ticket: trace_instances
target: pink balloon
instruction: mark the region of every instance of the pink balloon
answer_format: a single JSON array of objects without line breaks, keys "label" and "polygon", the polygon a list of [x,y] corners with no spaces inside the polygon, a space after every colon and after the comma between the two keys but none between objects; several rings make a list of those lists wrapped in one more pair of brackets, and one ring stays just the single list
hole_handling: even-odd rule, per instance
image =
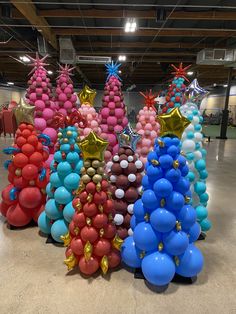
[{"label": "pink balloon", "polygon": [[117,154],[119,149],[119,145],[117,143],[113,148],[113,155]]},{"label": "pink balloon", "polygon": [[115,111],[115,116],[118,118],[122,118],[124,114],[124,111],[120,108],[116,108]]},{"label": "pink balloon", "polygon": [[125,118],[122,120],[122,126],[124,127],[128,124],[128,120],[127,117],[123,117]]},{"label": "pink balloon", "polygon": [[115,103],[113,102],[109,102],[108,105],[109,109],[115,109]]},{"label": "pink balloon", "polygon": [[109,100],[109,96],[108,95],[104,97],[105,102],[107,102],[108,103],[110,99]]},{"label": "pink balloon", "polygon": [[46,94],[42,94],[42,100],[44,101],[49,100],[49,96]]},{"label": "pink balloon", "polygon": [[67,97],[65,93],[61,93],[61,95],[60,93],[58,97],[59,101],[65,102],[67,99]]},{"label": "pink balloon", "polygon": [[45,119],[41,118],[35,118],[34,121],[35,126],[36,130],[43,131],[46,127],[46,123]]},{"label": "pink balloon", "polygon": [[66,77],[62,76],[62,78],[61,76],[59,80],[61,84],[62,83],[63,83],[67,81]]},{"label": "pink balloon", "polygon": [[43,111],[43,118],[47,120],[49,119],[53,119],[52,118],[54,114],[53,110],[49,108],[45,108]]},{"label": "pink balloon", "polygon": [[62,93],[62,91],[60,87],[57,87],[56,90],[56,92],[58,95]]},{"label": "pink balloon", "polygon": [[149,136],[151,132],[150,130],[145,130],[144,132],[145,136]]},{"label": "pink balloon", "polygon": [[120,125],[116,125],[114,128],[114,131],[117,132],[121,132],[123,129],[124,128]]},{"label": "pink balloon", "polygon": [[108,131],[108,125],[104,124],[101,124],[100,126],[103,133],[107,133]]},{"label": "pink balloon", "polygon": [[42,89],[43,88],[36,88],[35,92],[36,90],[36,95],[38,93],[39,94],[43,92]]},{"label": "pink balloon", "polygon": [[139,121],[136,125],[136,130],[140,130],[142,127],[141,123]]},{"label": "pink balloon", "polygon": [[109,133],[107,139],[108,137],[108,140],[110,144],[110,145],[114,146],[117,142],[116,136],[113,134]]},{"label": "pink balloon", "polygon": [[73,104],[71,103],[72,102],[67,100],[64,104],[64,108],[67,109],[71,109],[73,106]]},{"label": "pink balloon", "polygon": [[118,91],[118,87],[116,86],[114,86],[113,90],[116,91]]},{"label": "pink balloon", "polygon": [[115,102],[119,102],[120,100],[120,96],[114,96],[114,100]]},{"label": "pink balloon", "polygon": [[109,162],[107,161],[111,160],[112,155],[111,152],[107,151],[105,151],[104,157],[106,162]]},{"label": "pink balloon", "polygon": [[48,158],[45,163],[47,168],[50,168],[50,165],[53,159],[54,154],[50,154]]},{"label": "pink balloon", "polygon": [[144,136],[145,131],[143,129],[139,129],[141,130],[138,130],[138,134],[142,136]]},{"label": "pink balloon", "polygon": [[58,102],[56,102],[50,101],[50,107],[53,111],[58,110],[59,107]]},{"label": "pink balloon", "polygon": [[90,131],[91,133],[91,128],[85,128],[83,131],[83,135],[85,136],[89,135]]},{"label": "pink balloon", "polygon": [[142,142],[142,146],[145,146],[149,148],[151,147],[151,143],[152,143],[150,139],[143,138]]},{"label": "pink balloon", "polygon": [[147,155],[149,151],[149,149],[145,146],[141,148],[141,154],[143,155]]},{"label": "pink balloon", "polygon": [[146,124],[144,129],[147,130],[151,131],[152,129],[152,125],[149,123]]},{"label": "pink balloon", "polygon": [[89,112],[87,115],[87,120],[90,121],[92,120],[92,116]]},{"label": "pink balloon", "polygon": [[117,118],[114,116],[109,116],[107,119],[107,124],[113,126],[117,125]]},{"label": "pink balloon", "polygon": [[152,130],[150,135],[152,139],[153,139],[157,137],[157,132],[153,130]]},{"label": "pink balloon", "polygon": [[107,108],[102,108],[101,112],[102,118],[108,118],[109,116],[109,109]]},{"label": "pink balloon", "polygon": [[44,101],[40,100],[36,100],[35,102],[35,106],[37,110],[43,110],[45,108],[45,104]]},{"label": "pink balloon", "polygon": [[72,93],[72,89],[68,87],[67,86],[64,90],[65,95],[66,94],[70,93],[71,94]]},{"label": "pink balloon", "polygon": [[48,135],[50,138],[52,142],[56,142],[57,138],[57,131],[55,129],[48,127],[43,131],[43,134]]},{"label": "pink balloon", "polygon": [[92,120],[91,123],[91,128],[95,128],[98,127],[98,122],[94,120]]},{"label": "pink balloon", "polygon": [[102,138],[107,140],[108,138],[108,134],[106,133],[101,133],[101,136]]},{"label": "pink balloon", "polygon": [[58,111],[64,115],[65,117],[67,114],[67,113],[66,109],[62,108],[61,107]]},{"label": "pink balloon", "polygon": [[35,101],[37,98],[36,93],[31,93],[29,96],[30,100]]}]

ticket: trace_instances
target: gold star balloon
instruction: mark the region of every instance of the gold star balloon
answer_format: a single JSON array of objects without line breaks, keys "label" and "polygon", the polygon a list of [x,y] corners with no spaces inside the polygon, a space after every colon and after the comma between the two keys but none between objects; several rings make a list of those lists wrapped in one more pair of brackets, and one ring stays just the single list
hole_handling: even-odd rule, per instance
[{"label": "gold star balloon", "polygon": [[105,140],[96,135],[92,130],[89,135],[81,141],[78,144],[83,154],[83,158],[84,160],[91,159],[97,159],[101,161],[105,160],[104,159],[104,153],[109,143]]},{"label": "gold star balloon", "polygon": [[166,114],[160,115],[157,118],[160,123],[160,137],[167,136],[169,135],[176,136],[180,139],[181,139],[183,131],[190,123],[190,121],[182,115],[179,109],[180,108],[175,108]]},{"label": "gold star balloon", "polygon": [[94,105],[94,101],[96,94],[96,90],[92,89],[87,85],[85,85],[82,90],[78,93],[78,95],[80,102],[81,105],[85,103],[89,103],[92,107]]},{"label": "gold star balloon", "polygon": [[34,113],[35,107],[27,104],[24,100],[25,99],[21,98],[20,102],[17,107],[14,108],[13,111],[16,118],[17,124],[18,125],[23,122],[28,123],[33,125],[34,123]]}]

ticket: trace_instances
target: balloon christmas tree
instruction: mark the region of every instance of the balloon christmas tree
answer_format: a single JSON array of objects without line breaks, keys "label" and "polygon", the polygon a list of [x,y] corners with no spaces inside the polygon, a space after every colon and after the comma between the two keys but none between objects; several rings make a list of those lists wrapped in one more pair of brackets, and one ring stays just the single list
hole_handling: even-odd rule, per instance
[{"label": "balloon christmas tree", "polygon": [[193,242],[196,241],[200,233],[200,227],[196,220],[196,214],[195,210],[189,203],[191,199],[190,185],[189,180],[185,177],[189,172],[185,157],[180,154],[180,139],[185,127],[190,123],[186,118],[182,116],[178,108],[174,108],[169,114],[159,116],[159,120],[161,125],[161,137],[157,139],[153,151],[148,154],[148,160],[146,164],[146,174],[142,181],[144,191],[141,199],[135,202],[134,207],[134,214],[131,220],[131,226],[133,230],[133,235],[125,239],[121,249],[123,261],[130,267],[141,268],[144,276],[147,281],[153,285],[160,286],[165,286],[172,280],[175,274],[185,277],[192,277],[197,275],[201,270],[203,266],[203,257],[200,251],[194,246]]},{"label": "balloon christmas tree", "polygon": [[91,275],[101,268],[104,275],[110,268],[116,267],[120,262],[120,255],[118,249],[120,244],[120,240],[116,235],[116,228],[113,222],[113,210],[114,212],[113,202],[110,195],[108,182],[104,175],[104,152],[108,144],[108,142],[99,137],[92,131],[87,138],[82,140],[79,145],[83,154],[84,162],[84,166],[82,169],[82,174],[81,181],[77,197],[74,199],[73,204],[76,211],[69,226],[69,233],[64,238],[65,245],[69,245],[66,251],[66,258],[65,263],[69,270],[77,266],[82,273],[86,275]]},{"label": "balloon christmas tree", "polygon": [[156,117],[157,111],[155,107],[156,102],[155,99],[157,95],[152,93],[152,90],[151,90],[145,94],[141,92],[140,94],[144,97],[145,101],[145,105],[144,108],[139,111],[137,118],[138,121],[136,125],[136,130],[139,135],[141,135],[141,139],[138,144],[137,147],[137,152],[139,155],[142,162],[145,163],[146,161],[147,155],[149,151],[153,148],[155,139],[158,136],[160,127],[159,123],[156,122]]},{"label": "balloon christmas tree", "polygon": [[73,124],[78,123],[81,127],[86,124],[79,112],[73,111],[70,115],[65,116],[61,113],[56,113],[53,119],[54,125],[59,128],[57,148],[52,162],[50,167],[51,171],[49,182],[46,188],[47,196],[47,202],[44,210],[39,217],[38,224],[41,231],[45,234],[51,234],[52,238],[57,242],[63,242],[63,237],[68,231],[68,226],[74,214],[73,201],[77,189],[78,189],[80,178],[80,172],[83,165],[83,162],[80,155],[80,149],[77,144],[78,140],[78,129]]},{"label": "balloon christmas tree", "polygon": [[99,127],[100,121],[99,117],[94,107],[93,108],[94,103],[94,99],[96,95],[96,91],[85,85],[83,89],[78,93],[79,100],[81,105],[79,109],[78,109],[83,117],[87,120],[87,124],[86,128],[80,130],[80,138],[82,139],[88,135],[92,131],[93,131],[98,135],[102,134],[101,133],[101,128]]},{"label": "balloon christmas tree", "polygon": [[110,160],[112,156],[118,152],[118,142],[115,133],[121,131],[128,124],[128,120],[126,116],[126,111],[124,101],[124,97],[121,90],[122,83],[120,78],[118,74],[119,68],[121,64],[115,63],[113,61],[109,64],[106,64],[107,74],[108,74],[107,79],[104,90],[104,94],[102,108],[100,113],[101,117],[101,126],[102,132],[101,136],[107,139],[109,143],[108,148],[105,154],[105,159],[106,161]]},{"label": "balloon christmas tree", "polygon": [[76,103],[77,97],[74,93],[73,82],[70,77],[72,76],[73,66],[72,68],[68,65],[63,66],[59,64],[59,77],[57,78],[56,99],[56,104],[59,109],[58,111],[62,113],[65,116],[69,114],[74,110],[76,109]]},{"label": "balloon christmas tree", "polygon": [[21,102],[14,110],[18,125],[15,140],[13,145],[3,150],[4,153],[12,155],[12,159],[6,161],[4,165],[8,172],[8,179],[10,183],[2,192],[2,201],[0,207],[1,212],[11,226],[21,227],[27,225],[32,219],[37,223],[38,216],[43,209],[46,198],[46,192],[45,190],[49,175],[45,168],[45,161],[49,156],[48,151],[44,149],[43,145],[47,145],[50,143],[48,136],[38,135],[33,124],[33,117],[34,107],[27,104],[25,104],[22,99]]},{"label": "balloon christmas tree", "polygon": [[57,130],[54,129],[51,124],[55,112],[58,108],[56,104],[53,100],[52,87],[50,80],[47,76],[47,70],[43,67],[48,65],[44,62],[48,55],[40,59],[37,52],[35,59],[29,56],[28,56],[32,62],[33,69],[31,70],[30,74],[33,74],[29,80],[28,83],[29,86],[27,90],[26,97],[29,104],[35,106],[34,120],[34,124],[37,131],[46,135],[50,137],[51,142],[50,147],[50,155],[47,161],[48,168],[53,157],[54,150],[54,146],[56,142],[57,136]]},{"label": "balloon christmas tree", "polygon": [[128,125],[123,131],[118,133],[119,150],[117,154],[113,156],[112,161],[108,162],[109,173],[108,171],[109,178],[112,184],[111,187],[112,194],[114,201],[114,206],[115,214],[114,221],[117,226],[117,231],[120,238],[123,239],[128,236],[128,232],[132,235],[132,231],[130,228],[130,219],[133,212],[133,204],[139,197],[141,190],[142,173],[144,169],[144,165],[135,153],[137,141],[141,138],[138,134],[134,132],[129,123]]},{"label": "balloon christmas tree", "polygon": [[187,70],[191,65],[184,67],[183,66],[182,61],[179,66],[179,67],[174,66],[176,65],[171,64],[171,65],[174,70],[171,74],[174,74],[174,78],[172,82],[169,86],[169,88],[166,97],[166,103],[162,108],[162,112],[165,113],[176,107],[180,107],[182,104],[182,99],[183,93],[186,87],[184,83],[186,79],[187,83],[189,81],[186,76],[187,74]]}]

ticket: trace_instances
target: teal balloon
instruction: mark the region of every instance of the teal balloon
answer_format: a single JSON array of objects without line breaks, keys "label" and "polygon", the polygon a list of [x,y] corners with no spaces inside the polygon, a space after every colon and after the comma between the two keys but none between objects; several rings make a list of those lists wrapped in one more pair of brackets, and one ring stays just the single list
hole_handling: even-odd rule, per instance
[{"label": "teal balloon", "polygon": [[135,228],[133,234],[133,236],[135,244],[140,250],[149,251],[156,249],[158,245],[160,237],[153,229],[150,224],[145,222],[140,222]]},{"label": "teal balloon", "polygon": [[199,119],[202,124],[203,121],[203,117],[201,116],[200,115]]},{"label": "teal balloon", "polygon": [[204,148],[201,148],[200,150],[202,154],[203,158],[206,158],[207,152]]},{"label": "teal balloon", "polygon": [[187,138],[189,139],[193,139],[194,137],[194,133],[191,131],[190,130],[187,134]]},{"label": "teal balloon", "polygon": [[185,203],[185,201],[184,197],[181,193],[173,191],[166,199],[166,208],[170,210],[171,211],[177,211],[181,209]]},{"label": "teal balloon", "polygon": [[57,187],[55,188],[62,186],[63,184],[63,183],[59,177],[57,172],[52,173],[50,176],[50,180],[49,178],[52,187]]},{"label": "teal balloon", "polygon": [[186,230],[190,229],[196,221],[197,217],[195,209],[190,205],[184,205],[178,214],[178,220],[181,224],[181,227]]},{"label": "teal balloon", "polygon": [[173,189],[173,187],[171,183],[166,179],[164,178],[160,178],[162,179],[157,180],[154,185],[153,188],[155,193],[157,197],[164,198],[168,196],[172,193]]},{"label": "teal balloon", "polygon": [[56,242],[63,243],[63,239],[62,241],[61,236],[64,236],[68,231],[68,224],[63,220],[65,219],[60,219],[56,221],[52,224],[51,231],[51,235],[52,237]]},{"label": "teal balloon", "polygon": [[62,156],[60,151],[56,151],[54,154],[54,160],[57,162],[61,162],[62,160]]},{"label": "teal balloon", "polygon": [[141,199],[139,199],[134,203],[133,212],[133,213],[137,220],[144,221],[144,217],[146,213],[146,211],[143,205],[143,203]]},{"label": "teal balloon", "polygon": [[167,170],[165,174],[165,179],[166,179],[172,183],[176,183],[179,179],[181,175],[181,173],[179,169],[175,169],[174,168]]},{"label": "teal balloon", "polygon": [[202,180],[206,180],[208,176],[208,171],[206,170],[202,170],[202,172],[201,170],[199,174],[200,176],[201,181]]},{"label": "teal balloon", "polygon": [[209,199],[209,195],[206,193],[204,193],[200,195],[200,202],[203,203],[207,203]]},{"label": "teal balloon", "polygon": [[48,217],[53,220],[55,220],[61,218],[63,216],[62,211],[61,211],[56,203],[55,199],[49,199],[46,203],[45,208],[45,212]]},{"label": "teal balloon", "polygon": [[46,191],[47,195],[49,198],[53,198],[54,196],[54,194],[51,189],[52,189],[52,186],[50,182],[49,182],[46,187]]},{"label": "teal balloon", "polygon": [[61,144],[60,147],[60,151],[62,152],[69,153],[70,151],[70,144]]},{"label": "teal balloon", "polygon": [[73,162],[74,166],[78,161],[79,163],[80,157],[78,154],[79,153],[73,152],[69,152],[66,157],[66,161],[68,161],[71,165]]},{"label": "teal balloon", "polygon": [[51,225],[50,220],[47,216],[44,210],[39,216],[38,221],[38,225],[41,231],[45,234],[50,234],[51,230]]},{"label": "teal balloon", "polygon": [[189,245],[185,252],[182,256],[179,256],[179,266],[176,266],[176,273],[182,276],[187,277],[193,277],[200,273],[203,267],[204,261],[203,255],[202,254],[200,250],[192,244],[189,244]]},{"label": "teal balloon", "polygon": [[175,226],[176,222],[176,218],[174,214],[164,208],[158,208],[152,212],[150,216],[150,221],[152,228],[159,232],[163,232],[162,233],[171,231]]},{"label": "teal balloon", "polygon": [[76,144],[74,144],[74,151],[78,153],[82,152],[81,151],[78,145]]},{"label": "teal balloon", "polygon": [[193,182],[195,180],[195,176],[194,172],[190,171],[189,172],[186,177],[187,177],[190,182]]},{"label": "teal balloon", "polygon": [[55,172],[57,168],[56,168],[54,164],[55,162],[55,160],[53,159],[50,164],[50,170],[53,172]]},{"label": "teal balloon", "polygon": [[55,191],[54,196],[57,203],[62,204],[66,204],[70,202],[71,200],[72,202],[72,194],[63,186],[58,188]]},{"label": "teal balloon", "polygon": [[212,223],[209,221],[211,220],[205,219],[201,221],[200,224],[202,231],[203,231],[205,232],[210,230],[212,226]]},{"label": "teal balloon", "polygon": [[195,109],[192,111],[193,115],[198,115],[198,110]]},{"label": "teal balloon", "polygon": [[194,127],[195,131],[199,131],[197,132],[201,131],[202,128],[200,124],[196,124]]},{"label": "teal balloon", "polygon": [[83,162],[81,159],[76,165],[74,169],[74,171],[78,174],[82,173],[81,172],[81,168],[83,167]]},{"label": "teal balloon", "polygon": [[65,177],[64,182],[64,186],[67,188],[65,189],[72,190],[77,189],[79,185],[80,177],[77,173],[71,173]]},{"label": "teal balloon", "polygon": [[187,235],[185,232],[181,231],[174,230],[167,233],[163,234],[163,242],[165,250],[165,251],[171,255],[179,255],[184,253],[189,244],[189,240]]},{"label": "teal balloon", "polygon": [[206,188],[206,184],[203,182],[196,182],[194,185],[194,191],[199,195],[203,194],[204,192],[205,194]]},{"label": "teal balloon", "polygon": [[175,265],[172,258],[166,254],[162,252],[155,252],[153,253],[148,255],[143,258],[141,266],[143,274],[146,280],[152,284],[158,286],[163,286],[168,284],[173,278],[175,274]]},{"label": "teal balloon", "polygon": [[197,218],[200,222],[201,221],[206,218],[207,218],[208,214],[207,208],[201,205],[200,205],[196,207],[196,210]]},{"label": "teal balloon", "polygon": [[192,114],[188,114],[187,117],[188,120],[192,121],[193,119],[193,115]]},{"label": "teal balloon", "polygon": [[66,161],[62,161],[64,162],[60,162],[57,167],[57,169],[58,175],[64,178],[66,176],[70,173],[72,172],[72,168],[70,164]]},{"label": "teal balloon", "polygon": [[205,170],[206,166],[206,164],[205,160],[201,159],[197,161],[196,160],[195,166],[198,171],[200,171]]},{"label": "teal balloon", "polygon": [[64,207],[63,212],[64,219],[69,223],[72,221],[73,216],[75,212],[75,210],[73,206],[72,207],[72,202],[69,203]]},{"label": "teal balloon", "polygon": [[194,153],[190,152],[189,151],[186,155],[187,160],[191,160],[189,161],[194,160],[195,156]]},{"label": "teal balloon", "polygon": [[198,150],[200,149],[200,144],[198,143],[195,144],[195,149]]},{"label": "teal balloon", "polygon": [[124,241],[121,247],[121,257],[123,262],[130,267],[135,268],[140,268],[141,266],[141,257],[140,259],[141,250],[138,249],[135,245],[135,244],[134,240],[132,236],[128,236]]},{"label": "teal balloon", "polygon": [[198,239],[201,232],[201,228],[198,222],[195,222],[192,227],[188,230],[189,238],[189,242],[191,243],[197,241],[197,239]]},{"label": "teal balloon", "polygon": [[149,190],[144,191],[142,195],[142,200],[144,207],[150,210],[155,209],[157,207],[158,201],[158,200],[153,190],[149,189]]}]

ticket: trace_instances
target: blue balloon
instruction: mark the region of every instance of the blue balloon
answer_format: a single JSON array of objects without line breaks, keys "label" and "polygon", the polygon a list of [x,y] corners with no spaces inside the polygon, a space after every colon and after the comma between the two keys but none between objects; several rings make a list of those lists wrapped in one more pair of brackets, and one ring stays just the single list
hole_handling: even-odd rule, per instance
[{"label": "blue balloon", "polygon": [[205,219],[201,221],[200,224],[202,231],[207,231],[211,229],[212,225],[213,224],[209,221],[211,220]]},{"label": "blue balloon", "polygon": [[133,210],[133,214],[134,214],[137,220],[144,221],[144,217],[146,213],[146,211],[143,205],[143,203],[141,199],[138,199],[134,204]]},{"label": "blue balloon", "polygon": [[131,219],[130,220],[130,226],[132,230],[134,230],[137,224],[136,218],[135,215],[132,215]]},{"label": "blue balloon", "polygon": [[149,180],[147,175],[144,175],[142,179],[142,186],[144,190],[148,189],[152,189],[152,184],[150,184]]},{"label": "blue balloon", "polygon": [[166,146],[167,148],[171,146],[172,145],[172,141],[170,137],[166,136],[167,137],[163,137],[162,140],[165,144],[165,148]]},{"label": "blue balloon", "polygon": [[198,171],[200,171],[205,170],[206,166],[206,164],[205,160],[201,159],[197,161],[196,160],[195,166]]},{"label": "blue balloon", "polygon": [[181,142],[180,141],[177,137],[175,137],[171,139],[172,145],[174,145],[178,147],[179,146]]},{"label": "blue balloon", "polygon": [[156,152],[152,151],[150,152],[149,152],[147,156],[147,160],[150,162],[153,160],[158,160],[158,156],[157,156]]},{"label": "blue balloon", "polygon": [[58,188],[55,191],[54,196],[57,203],[62,204],[66,204],[70,202],[71,200],[72,202],[72,196],[70,192],[63,186]]},{"label": "blue balloon", "polygon": [[200,170],[199,176],[200,174],[200,179],[204,180],[207,179],[208,175],[208,174],[207,170],[202,170],[201,172]]},{"label": "blue balloon", "polygon": [[179,167],[181,168],[185,166],[186,164],[186,158],[180,154],[177,159],[179,163]]},{"label": "blue balloon", "polygon": [[64,186],[69,190],[73,190],[77,189],[79,185],[80,177],[77,173],[71,173],[65,177],[64,182]]},{"label": "blue balloon", "polygon": [[65,220],[69,223],[72,221],[73,216],[75,212],[75,210],[73,206],[72,207],[72,202],[70,202],[64,207],[63,211],[63,215]]},{"label": "blue balloon", "polygon": [[63,183],[59,177],[57,172],[53,172],[55,173],[51,173],[50,178],[50,182],[52,187],[57,187],[55,188],[62,186],[63,184]]},{"label": "blue balloon", "polygon": [[62,156],[60,151],[56,151],[54,154],[54,160],[57,162],[61,162],[62,160]]},{"label": "blue balloon", "polygon": [[78,154],[79,153],[73,152],[69,152],[66,157],[66,161],[67,161],[71,164],[72,164],[76,165],[77,163],[78,161],[79,163],[80,157]]},{"label": "blue balloon", "polygon": [[63,216],[62,212],[59,208],[55,201],[55,199],[49,199],[46,203],[45,208],[45,212],[46,214],[50,219],[55,220],[61,218]]},{"label": "blue balloon", "polygon": [[175,226],[176,222],[176,218],[175,215],[164,208],[158,208],[152,212],[150,216],[150,222],[152,227],[157,231],[162,233],[171,231]]},{"label": "blue balloon", "polygon": [[136,268],[140,268],[141,266],[141,257],[140,259],[141,250],[138,249],[135,245],[135,244],[134,240],[132,236],[128,236],[124,241],[121,247],[121,257],[123,262],[130,267]]},{"label": "blue balloon", "polygon": [[201,124],[203,121],[203,117],[201,116],[199,118]]},{"label": "blue balloon", "polygon": [[196,221],[197,216],[196,213],[195,209],[190,205],[184,205],[178,214],[178,219],[180,222],[183,229],[188,230]]},{"label": "blue balloon", "polygon": [[41,231],[45,234],[50,234],[51,230],[51,222],[49,218],[47,216],[44,210],[39,216],[38,221],[38,225]]},{"label": "blue balloon", "polygon": [[51,198],[55,195],[54,194],[52,191],[52,186],[50,182],[49,182],[46,187],[46,192],[48,197]]},{"label": "blue balloon", "polygon": [[189,180],[182,177],[180,177],[179,181],[175,183],[174,187],[175,191],[182,193],[180,194],[185,194],[189,189],[190,188],[190,184]]},{"label": "blue balloon", "polygon": [[162,198],[167,196],[170,195],[173,190],[173,186],[172,185],[167,179],[163,178],[156,181],[153,187],[154,191],[157,196]]},{"label": "blue balloon", "polygon": [[184,196],[178,192],[174,191],[166,198],[166,205],[167,209],[171,210],[172,211],[177,211],[181,209],[184,206],[185,202]]},{"label": "blue balloon", "polygon": [[56,172],[57,171],[57,167],[54,165],[55,161],[54,159],[53,159],[50,164],[50,169],[52,172]]},{"label": "blue balloon", "polygon": [[159,160],[160,164],[163,169],[167,169],[171,168],[173,163],[173,159],[170,155],[166,154],[162,154],[164,155],[160,156]]},{"label": "blue balloon", "polygon": [[207,207],[205,207],[201,205],[200,205],[196,207],[196,212],[198,221],[202,221],[203,219],[207,218],[208,214],[208,212],[206,208]]},{"label": "blue balloon", "polygon": [[179,148],[174,145],[170,145],[172,146],[168,147],[167,151],[167,155],[168,153],[171,157],[176,158],[176,155],[179,154],[180,151]]},{"label": "blue balloon", "polygon": [[51,231],[52,238],[56,241],[56,242],[63,243],[63,239],[62,241],[61,236],[64,236],[68,231],[68,224],[63,220],[65,219],[60,219],[56,221],[52,224]]},{"label": "blue balloon", "polygon": [[158,203],[158,199],[157,199],[155,194],[154,191],[150,190],[145,190],[143,194],[142,195],[142,200],[144,207],[150,210],[154,209],[158,207],[157,205]]},{"label": "blue balloon", "polygon": [[163,174],[163,172],[161,168],[161,167],[150,165],[147,169],[146,173],[148,177],[149,182],[152,183],[161,178],[162,178]]},{"label": "blue balloon", "polygon": [[184,253],[189,244],[189,240],[187,234],[183,231],[172,230],[170,232],[163,234],[163,242],[165,250],[165,251],[171,255],[179,255]]},{"label": "blue balloon", "polygon": [[72,172],[72,168],[70,164],[66,161],[62,161],[64,162],[60,162],[57,167],[57,171],[59,176],[64,177],[68,175],[68,174]]},{"label": "blue balloon", "polygon": [[203,182],[196,182],[194,185],[194,191],[199,195],[203,194],[204,192],[205,194],[206,188],[206,184]]},{"label": "blue balloon", "polygon": [[160,237],[153,229],[150,224],[151,223],[141,222],[135,228],[133,234],[133,236],[135,244],[140,250],[149,251],[156,249],[158,245]]},{"label": "blue balloon", "polygon": [[172,183],[174,183],[178,181],[181,175],[181,173],[179,169],[172,168],[172,169],[167,170],[165,174],[165,178]]},{"label": "blue balloon", "polygon": [[142,264],[142,271],[146,280],[152,284],[158,286],[163,286],[168,284],[173,278],[175,274],[175,265],[172,258],[167,255],[167,254],[160,252],[155,252],[153,253],[143,257]]},{"label": "blue balloon", "polygon": [[189,241],[190,243],[194,242],[198,239],[201,232],[201,228],[198,222],[195,222],[192,227],[188,230],[189,237]]},{"label": "blue balloon", "polygon": [[194,246],[193,244],[189,244],[189,245],[185,252],[182,256],[179,256],[179,266],[176,267],[176,273],[182,276],[187,277],[193,277],[197,275],[202,269],[203,268],[204,260],[203,256],[199,249]]},{"label": "blue balloon", "polygon": [[181,168],[181,174],[183,177],[187,176],[187,175],[189,171],[189,169],[187,165],[185,165],[185,166]]}]

